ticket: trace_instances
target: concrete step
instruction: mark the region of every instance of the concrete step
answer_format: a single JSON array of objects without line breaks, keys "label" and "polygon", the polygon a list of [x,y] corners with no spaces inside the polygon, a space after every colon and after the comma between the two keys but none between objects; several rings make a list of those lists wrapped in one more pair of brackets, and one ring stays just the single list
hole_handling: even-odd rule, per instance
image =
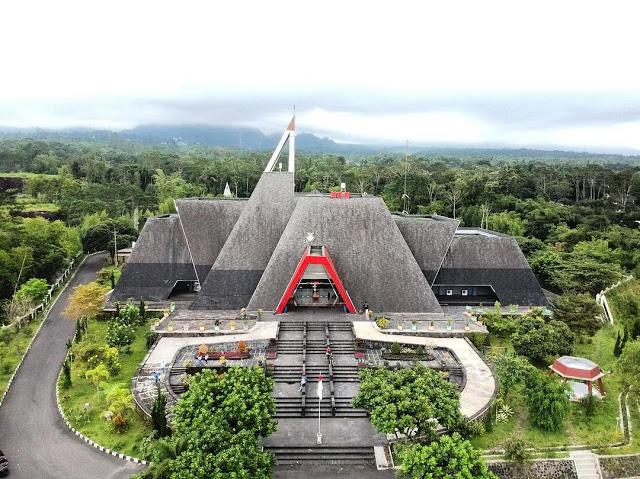
[{"label": "concrete step", "polygon": [[289,464],[298,464],[302,463],[311,464],[375,464],[375,456],[373,447],[330,447],[319,446],[315,447],[279,447],[270,449],[275,455],[277,463],[282,465]]}]

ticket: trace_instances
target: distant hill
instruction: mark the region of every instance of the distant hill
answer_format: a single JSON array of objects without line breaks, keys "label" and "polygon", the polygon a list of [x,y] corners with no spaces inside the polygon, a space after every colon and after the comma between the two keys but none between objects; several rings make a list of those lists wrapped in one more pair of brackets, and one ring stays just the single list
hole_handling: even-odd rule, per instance
[{"label": "distant hill", "polygon": [[[258,129],[203,125],[141,125],[131,129],[116,131],[79,128],[57,130],[36,128],[24,129],[5,127],[0,126],[0,137],[23,138],[27,137],[41,140],[103,142],[131,142],[153,145],[183,146],[194,145],[252,150],[272,150],[280,139],[280,134],[266,135]],[[554,150],[501,148],[431,146],[417,146],[413,145],[410,153],[431,157],[451,157],[463,160],[506,160],[533,159],[545,161],[588,161],[606,163],[640,164],[640,156],[607,153],[583,152]],[[298,133],[296,137],[296,145],[299,150],[346,155],[349,159],[363,156],[404,154],[405,145],[385,145],[349,144],[339,143],[330,138],[306,133]]]},{"label": "distant hill", "polygon": [[[199,125],[142,125],[131,129],[118,131],[99,130],[80,128],[55,130],[45,129],[21,129],[0,127],[0,134],[14,137],[19,136],[27,136],[38,139],[62,139],[91,141],[128,140],[151,144],[185,144],[258,150],[266,150],[274,148],[280,139],[280,134],[266,135],[258,129]],[[339,145],[329,138],[321,138],[315,135],[305,133],[301,133],[296,136],[296,146],[301,149],[316,151],[334,151],[341,150]]]}]

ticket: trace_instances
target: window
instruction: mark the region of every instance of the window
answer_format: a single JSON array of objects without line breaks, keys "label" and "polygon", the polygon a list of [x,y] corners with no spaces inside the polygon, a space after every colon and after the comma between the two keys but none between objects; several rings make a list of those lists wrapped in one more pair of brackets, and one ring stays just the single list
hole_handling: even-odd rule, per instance
[{"label": "window", "polygon": [[468,296],[468,290],[466,289],[462,289],[461,291],[461,295],[464,296]]},{"label": "window", "polygon": [[453,290],[449,289],[446,290],[446,295],[448,296],[452,296],[453,294]]}]

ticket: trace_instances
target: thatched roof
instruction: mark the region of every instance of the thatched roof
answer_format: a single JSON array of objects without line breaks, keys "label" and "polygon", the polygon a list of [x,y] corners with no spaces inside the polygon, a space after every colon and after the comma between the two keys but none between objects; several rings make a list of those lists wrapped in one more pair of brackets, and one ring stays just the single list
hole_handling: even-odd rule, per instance
[{"label": "thatched roof", "polygon": [[478,229],[479,234],[464,234],[455,236],[434,284],[439,285],[491,285],[495,291],[500,302],[505,305],[515,304],[523,306],[530,305],[546,305],[544,294],[527,261],[514,238],[509,236]]},{"label": "thatched roof", "polygon": [[285,172],[270,172],[262,175],[251,197],[247,202],[211,269],[196,300],[192,305],[191,309],[239,309],[247,305],[283,232],[295,205],[294,196],[294,180],[293,173]]},{"label": "thatched roof", "polygon": [[200,280],[203,283],[217,257],[221,250],[247,201],[246,200],[191,198],[186,199],[180,199],[176,201],[176,206]]},{"label": "thatched roof", "polygon": [[298,198],[295,209],[248,306],[249,310],[274,310],[292,276],[304,250],[306,233],[314,232],[316,244],[327,248],[343,284],[358,308],[366,301],[374,311],[413,312],[441,312],[440,306],[382,199],[377,197],[342,199],[333,199],[326,197],[309,196]]},{"label": "thatched roof", "polygon": [[152,301],[161,301],[167,299],[177,280],[195,280],[195,273],[188,252],[185,240],[176,215],[167,215],[148,219],[145,224],[126,264],[123,269],[121,277],[112,295],[112,300],[141,299]]},{"label": "thatched roof", "polygon": [[406,242],[430,285],[433,283],[458,226],[459,221],[444,217],[435,215],[428,217],[401,215],[396,214],[393,217]]}]

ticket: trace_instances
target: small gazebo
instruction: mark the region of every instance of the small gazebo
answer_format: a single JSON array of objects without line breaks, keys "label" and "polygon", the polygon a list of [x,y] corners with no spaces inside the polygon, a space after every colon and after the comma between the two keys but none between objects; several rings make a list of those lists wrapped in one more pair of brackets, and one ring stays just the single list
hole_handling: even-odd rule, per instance
[{"label": "small gazebo", "polygon": [[[569,356],[562,356],[554,361],[550,368],[554,372],[566,380],[572,380],[572,400],[579,400],[590,394],[602,397],[606,395],[602,379],[605,374],[597,364],[592,361],[585,358]],[[593,382],[597,382],[597,391],[593,392]]]}]

